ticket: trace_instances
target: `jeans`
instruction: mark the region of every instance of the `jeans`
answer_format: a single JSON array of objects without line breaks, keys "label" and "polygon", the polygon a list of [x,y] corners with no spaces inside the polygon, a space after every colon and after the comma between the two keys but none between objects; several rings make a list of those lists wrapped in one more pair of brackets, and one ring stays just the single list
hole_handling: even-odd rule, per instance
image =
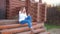
[{"label": "jeans", "polygon": [[18,23],[22,24],[26,24],[27,23],[29,28],[33,27],[32,26],[32,20],[31,16],[26,16],[28,17],[24,19],[26,20],[22,20],[22,21]]}]

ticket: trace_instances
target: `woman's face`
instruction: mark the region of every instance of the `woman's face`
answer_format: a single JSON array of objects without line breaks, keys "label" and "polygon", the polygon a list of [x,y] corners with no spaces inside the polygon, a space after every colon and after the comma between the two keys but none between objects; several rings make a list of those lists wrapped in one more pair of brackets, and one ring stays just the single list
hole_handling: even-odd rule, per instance
[{"label": "woman's face", "polygon": [[26,11],[26,9],[24,7],[22,12],[25,13]]}]

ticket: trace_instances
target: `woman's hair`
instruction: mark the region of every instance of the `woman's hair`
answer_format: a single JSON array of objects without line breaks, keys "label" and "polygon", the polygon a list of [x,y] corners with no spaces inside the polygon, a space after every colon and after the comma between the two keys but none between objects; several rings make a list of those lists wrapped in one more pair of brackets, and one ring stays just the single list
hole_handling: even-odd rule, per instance
[{"label": "woman's hair", "polygon": [[27,10],[28,10],[26,6],[22,6],[21,8],[20,6],[20,11],[24,11],[23,10],[24,7],[27,14],[28,14]]},{"label": "woman's hair", "polygon": [[20,6],[20,11],[23,11],[23,8],[27,9],[25,8],[27,7],[23,6],[21,8]]}]

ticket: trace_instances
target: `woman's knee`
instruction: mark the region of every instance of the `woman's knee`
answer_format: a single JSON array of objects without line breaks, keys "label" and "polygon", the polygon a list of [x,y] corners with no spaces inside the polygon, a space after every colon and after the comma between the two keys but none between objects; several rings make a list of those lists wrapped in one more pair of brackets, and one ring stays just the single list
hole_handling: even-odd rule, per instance
[{"label": "woman's knee", "polygon": [[29,16],[27,17],[31,18],[33,17]]},{"label": "woman's knee", "polygon": [[28,16],[27,19],[32,20],[32,17],[30,16]]}]

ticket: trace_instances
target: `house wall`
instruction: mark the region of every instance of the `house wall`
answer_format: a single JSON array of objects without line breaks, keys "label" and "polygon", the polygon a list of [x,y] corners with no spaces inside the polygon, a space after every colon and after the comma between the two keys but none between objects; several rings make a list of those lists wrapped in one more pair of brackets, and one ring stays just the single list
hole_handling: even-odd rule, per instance
[{"label": "house wall", "polygon": [[[37,6],[36,6],[38,4],[31,3],[27,0],[25,2],[23,2],[19,0],[9,0],[9,1],[7,1],[8,4],[7,4],[7,17],[8,19],[15,19],[15,16],[18,15],[18,12],[19,12],[19,7],[21,7],[21,6],[26,6],[27,7],[27,13],[30,13],[32,17],[32,19],[33,21],[36,21],[36,19],[35,18],[37,18],[37,14],[35,15],[35,13],[37,13]],[[29,3],[30,3],[31,7],[29,6]],[[36,8],[35,10],[34,8]],[[30,10],[31,8],[32,10]],[[35,6],[35,7],[34,7]],[[29,7],[29,8],[28,8]]]},{"label": "house wall", "polygon": [[[28,0],[27,0],[24,2],[23,2],[20,0],[9,0],[8,4],[9,3],[7,6],[7,18],[10,19],[15,19],[16,15],[18,16],[19,13],[18,13],[20,9],[18,9],[22,6],[26,6],[27,8],[27,13],[30,13],[31,17],[32,15],[32,20],[35,21],[39,20],[41,22],[45,21],[45,5],[40,2],[42,4],[39,4],[39,11],[40,14],[38,20],[37,18],[37,14],[38,10],[37,12],[38,8],[38,6],[37,8],[38,4],[36,3],[32,3]],[[18,19],[18,18],[17,17],[17,19]]]},{"label": "house wall", "polygon": [[26,6],[26,2],[23,2],[19,0],[9,0],[9,5],[7,11],[8,9],[7,14],[7,18],[9,19],[13,19],[16,14],[17,16],[19,9],[19,7],[24,6]]}]

